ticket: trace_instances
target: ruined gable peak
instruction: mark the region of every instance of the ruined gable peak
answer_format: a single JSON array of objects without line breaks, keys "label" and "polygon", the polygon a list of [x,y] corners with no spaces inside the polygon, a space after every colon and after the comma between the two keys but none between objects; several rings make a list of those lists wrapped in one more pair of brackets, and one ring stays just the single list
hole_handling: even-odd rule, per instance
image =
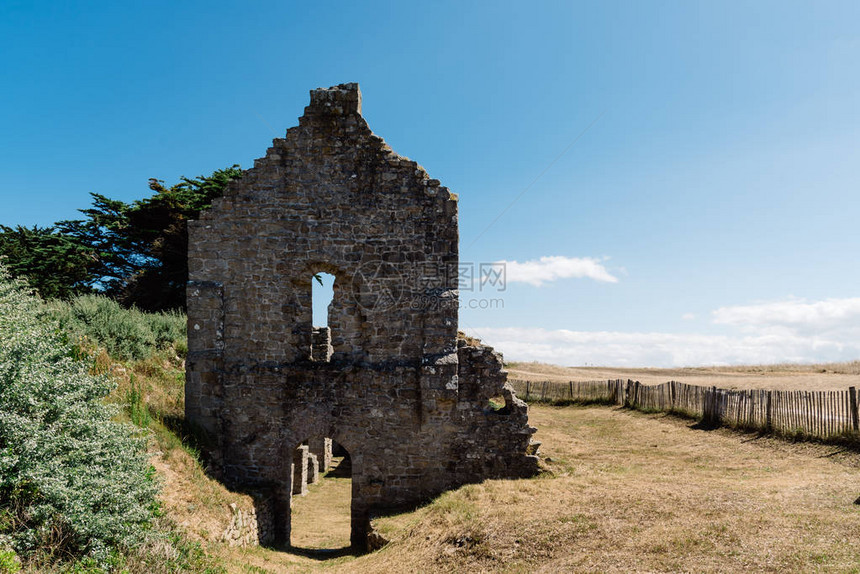
[{"label": "ruined gable peak", "polygon": [[305,115],[343,115],[356,114],[361,115],[361,93],[357,82],[341,84],[327,88],[318,88],[310,91],[310,105],[305,108]]}]

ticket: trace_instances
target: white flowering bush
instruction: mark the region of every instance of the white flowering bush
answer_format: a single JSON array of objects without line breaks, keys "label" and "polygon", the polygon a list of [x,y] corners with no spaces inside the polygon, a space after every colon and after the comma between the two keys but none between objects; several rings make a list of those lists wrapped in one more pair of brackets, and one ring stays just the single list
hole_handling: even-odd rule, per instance
[{"label": "white flowering bush", "polygon": [[109,378],[89,375],[86,364],[74,360],[72,350],[57,325],[40,314],[42,302],[28,293],[24,284],[11,278],[0,264],[0,536],[5,536],[22,557],[38,550],[62,558],[87,555],[103,564],[114,551],[137,546],[145,537],[156,509],[154,471],[147,461],[144,440],[133,427],[111,420],[116,411],[101,401],[113,387]]}]

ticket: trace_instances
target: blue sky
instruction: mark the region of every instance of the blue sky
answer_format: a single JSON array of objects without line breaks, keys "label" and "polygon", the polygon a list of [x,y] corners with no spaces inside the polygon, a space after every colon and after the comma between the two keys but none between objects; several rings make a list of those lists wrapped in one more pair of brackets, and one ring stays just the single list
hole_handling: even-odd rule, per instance
[{"label": "blue sky", "polygon": [[355,80],[362,86],[364,118],[396,151],[417,161],[460,196],[461,259],[465,262],[509,262],[505,292],[462,294],[462,300],[498,298],[494,309],[462,309],[460,327],[496,345],[510,359],[537,359],[565,364],[680,365],[860,359],[860,225],[860,73],[860,5],[855,2],[445,2],[423,3],[25,2],[6,0],[0,6],[0,224],[45,225],[75,216],[94,192],[129,201],[147,195],[150,176],[170,183],[237,163],[246,168],[302,114],[310,89]]}]

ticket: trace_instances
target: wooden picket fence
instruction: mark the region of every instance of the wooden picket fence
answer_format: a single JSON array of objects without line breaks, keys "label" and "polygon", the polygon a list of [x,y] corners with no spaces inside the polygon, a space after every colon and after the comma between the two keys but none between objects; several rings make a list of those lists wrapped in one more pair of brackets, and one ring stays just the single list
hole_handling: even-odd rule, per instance
[{"label": "wooden picket fence", "polygon": [[578,402],[595,402],[623,404],[625,390],[627,382],[623,380],[595,381],[571,381],[567,382],[547,381],[532,382],[530,381],[510,380],[518,396],[526,400],[535,400],[557,402],[565,401]]},{"label": "wooden picket fence", "polygon": [[637,381],[625,380],[563,382],[510,380],[517,395],[526,400],[561,402],[601,402],[620,405],[646,411],[678,412],[700,420],[705,424],[713,426],[725,425],[737,428],[824,439],[860,433],[860,419],[856,387],[838,391],[733,390],[693,385],[672,381],[658,385],[644,385]]}]

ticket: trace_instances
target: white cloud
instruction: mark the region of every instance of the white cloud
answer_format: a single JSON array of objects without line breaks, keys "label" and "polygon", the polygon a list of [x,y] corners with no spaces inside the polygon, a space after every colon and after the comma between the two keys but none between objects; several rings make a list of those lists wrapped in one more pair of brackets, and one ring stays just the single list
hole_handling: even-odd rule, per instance
[{"label": "white cloud", "polygon": [[[712,312],[713,323],[725,327],[726,334],[598,331],[594,332],[513,327],[509,328],[477,328],[469,332],[501,351],[507,359],[517,361],[533,360],[564,365],[599,365],[625,367],[671,367],[711,365],[835,362],[857,360],[860,355],[860,298],[827,299],[819,301],[792,298],[747,305],[722,307]],[[696,314],[686,313],[681,318],[688,320],[696,318]]]},{"label": "white cloud", "polygon": [[690,312],[686,313],[685,313],[681,316],[682,320],[688,321],[696,319],[696,315],[693,313],[688,313]]},{"label": "white cloud", "polygon": [[855,360],[860,354],[860,339],[839,339],[816,336],[805,336],[787,331],[740,335],[712,335],[653,333],[590,332],[533,328],[478,328],[469,331],[504,354],[506,359],[516,361],[539,361],[564,365],[576,365],[591,364],[624,367],[652,366],[657,367],[673,367],[707,365],[760,364],[791,362],[822,362]]},{"label": "white cloud", "polygon": [[603,265],[599,259],[587,257],[581,258],[574,258],[562,256],[544,256],[539,259],[522,262],[512,261],[503,261],[497,262],[506,266],[506,279],[508,283],[518,282],[527,283],[538,287],[548,282],[566,278],[589,278],[597,281],[613,283],[619,281]]},{"label": "white cloud", "polygon": [[781,330],[801,334],[844,338],[854,335],[860,335],[860,298],[829,299],[811,302],[804,299],[793,298],[784,300],[751,305],[723,307],[713,311],[713,319],[715,323],[739,327],[746,332],[777,332]]}]

